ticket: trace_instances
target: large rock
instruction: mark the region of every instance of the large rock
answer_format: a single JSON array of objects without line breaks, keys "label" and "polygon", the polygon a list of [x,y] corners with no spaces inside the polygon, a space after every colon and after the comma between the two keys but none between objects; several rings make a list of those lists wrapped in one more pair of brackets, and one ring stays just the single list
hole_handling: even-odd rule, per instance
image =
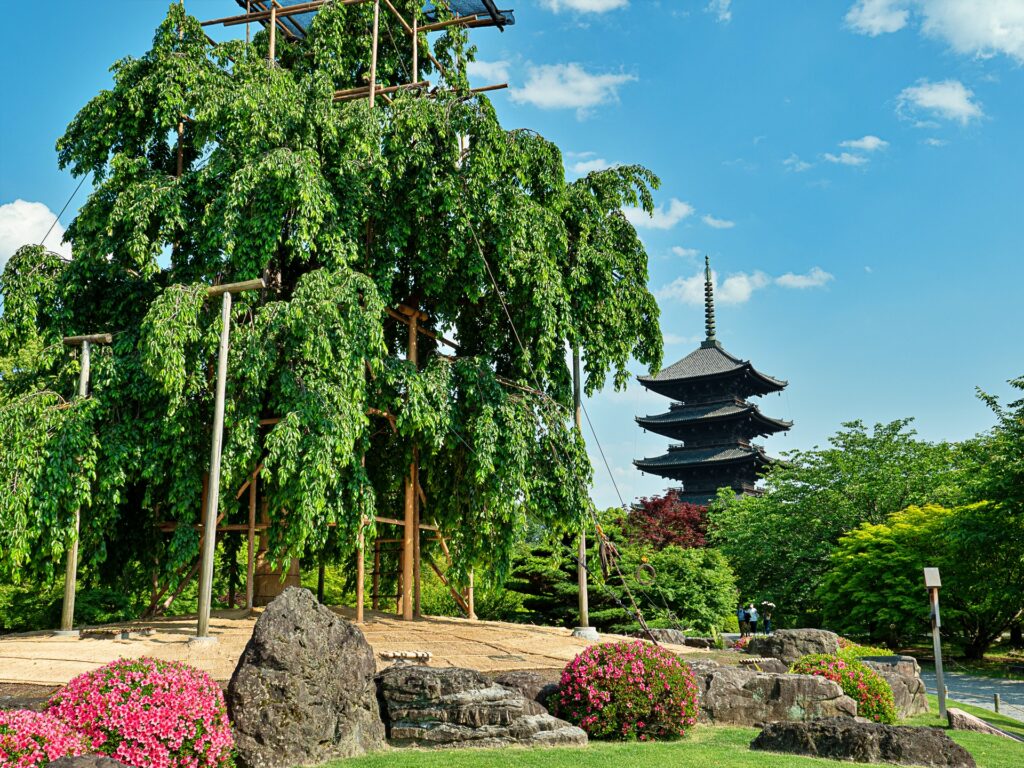
[{"label": "large rock", "polygon": [[861,661],[878,673],[888,682],[893,691],[897,712],[902,719],[929,711],[925,685],[920,676],[920,667],[914,657],[895,655],[889,656],[863,657]]},{"label": "large rock", "polygon": [[767,725],[751,744],[752,749],[811,756],[839,760],[875,763],[883,762],[920,766],[956,768],[974,768],[976,764],[970,753],[951,739],[942,730],[923,727],[900,727],[842,719],[824,719],[810,722],[780,722]]},{"label": "large rock", "polygon": [[769,657],[745,657],[740,659],[740,665],[761,672],[775,673],[784,674],[788,672],[789,666],[781,660]]},{"label": "large rock", "polygon": [[838,684],[819,676],[766,673],[747,668],[722,666],[698,668],[693,664],[700,700],[700,720],[715,724],[730,724],[751,726],[778,721],[800,721],[831,717],[855,718],[857,713],[856,701],[844,694]]},{"label": "large rock", "polygon": [[48,768],[126,768],[125,764],[111,758],[104,756],[92,754],[94,755],[70,756],[62,757],[48,763]]},{"label": "large rock", "polygon": [[226,697],[234,731],[239,762],[242,768],[286,768],[323,763],[330,759],[353,757],[384,746],[385,733],[376,696],[374,654],[359,629],[319,604],[308,590],[290,587],[270,603],[257,622],[229,684]]},{"label": "large rock", "polygon": [[768,636],[757,636],[751,639],[745,649],[748,654],[779,659],[789,665],[808,654],[836,654],[839,649],[839,636],[832,632],[818,629],[792,629],[790,630],[778,630]]},{"label": "large rock", "polygon": [[540,714],[547,711],[548,703],[552,695],[558,692],[559,688],[557,683],[551,682],[544,676],[536,672],[524,671],[509,671],[498,674],[493,680],[497,684],[514,691],[519,691],[527,701],[540,706],[541,710],[536,710],[532,713]]},{"label": "large rock", "polygon": [[1020,738],[993,726],[981,719],[957,708],[948,708],[947,713],[949,727],[954,730],[964,730],[992,735],[1020,741]]},{"label": "large rock", "polygon": [[584,745],[588,742],[585,732],[538,709],[538,705],[520,692],[489,681],[477,671],[458,668],[437,669],[421,666],[397,665],[384,671],[378,678],[381,698],[385,705],[389,740],[397,746],[450,747],[493,747],[517,744],[536,746],[567,745]]}]

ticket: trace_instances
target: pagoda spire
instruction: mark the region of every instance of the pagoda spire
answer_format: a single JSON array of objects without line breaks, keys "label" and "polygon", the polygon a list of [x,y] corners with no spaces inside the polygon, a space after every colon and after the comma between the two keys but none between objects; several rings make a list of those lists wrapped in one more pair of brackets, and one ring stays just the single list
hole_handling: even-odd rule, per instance
[{"label": "pagoda spire", "polygon": [[713,280],[709,262],[709,258],[706,254],[705,259],[705,318],[706,338],[701,347],[716,347],[720,346],[716,339],[715,330],[714,291]]}]

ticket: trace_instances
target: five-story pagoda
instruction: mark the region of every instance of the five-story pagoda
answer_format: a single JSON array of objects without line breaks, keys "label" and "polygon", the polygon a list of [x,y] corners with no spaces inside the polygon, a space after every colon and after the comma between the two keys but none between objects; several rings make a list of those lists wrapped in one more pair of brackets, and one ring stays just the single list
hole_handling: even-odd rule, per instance
[{"label": "five-story pagoda", "polygon": [[730,487],[738,494],[755,493],[757,476],[771,460],[762,448],[751,443],[752,438],[789,430],[793,423],[767,417],[746,398],[782,391],[788,383],[758,372],[750,362],[737,358],[725,351],[715,336],[714,300],[711,269],[705,258],[705,297],[706,339],[695,351],[651,377],[637,377],[644,387],[674,400],[667,412],[635,419],[643,428],[680,442],[671,444],[667,453],[657,457],[634,460],[637,469],[683,483],[683,489],[675,492],[682,501],[706,505],[721,487]]}]

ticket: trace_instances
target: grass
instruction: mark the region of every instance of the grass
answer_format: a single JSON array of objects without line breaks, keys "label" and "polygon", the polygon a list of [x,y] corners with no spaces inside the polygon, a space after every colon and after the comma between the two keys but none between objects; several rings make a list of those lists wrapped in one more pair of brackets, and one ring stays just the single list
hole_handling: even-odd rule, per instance
[{"label": "grass", "polygon": [[[850,763],[749,750],[749,744],[759,731],[755,728],[720,726],[701,726],[694,729],[681,741],[643,744],[594,742],[584,749],[567,748],[537,749],[392,750],[365,757],[330,763],[335,768],[499,768],[506,765],[521,768],[706,768],[710,766],[727,766],[731,768],[811,768],[821,766],[849,768]],[[972,753],[980,768],[1020,768],[1024,763],[1024,744],[983,734],[950,731],[950,736]],[[1024,723],[977,708],[950,702],[950,706],[955,706],[983,718],[998,727],[1024,736]],[[929,696],[933,714],[914,717],[906,724],[937,727],[946,725],[937,717],[937,701]]]}]

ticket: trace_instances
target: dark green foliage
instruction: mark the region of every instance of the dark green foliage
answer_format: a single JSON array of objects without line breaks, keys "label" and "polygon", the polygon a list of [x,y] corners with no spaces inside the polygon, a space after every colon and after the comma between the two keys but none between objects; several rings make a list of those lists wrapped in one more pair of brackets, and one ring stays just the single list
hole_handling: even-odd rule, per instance
[{"label": "dark green foliage", "polygon": [[766,473],[764,495],[735,497],[723,492],[710,509],[711,542],[720,548],[735,571],[743,593],[776,603],[774,619],[778,626],[818,625],[821,620],[821,605],[818,587],[831,566],[830,558],[841,536],[863,523],[883,523],[889,515],[912,504],[957,503],[964,498],[960,485],[962,474],[956,447],[946,443],[931,444],[917,439],[908,419],[875,426],[870,434],[862,422],[849,423],[831,439],[829,448],[791,452]]},{"label": "dark green foliage", "polygon": [[[450,535],[456,577],[479,564],[501,579],[530,520],[559,534],[579,527],[592,469],[566,409],[572,397],[565,345],[580,348],[589,392],[627,382],[630,357],[656,369],[662,356],[655,301],[647,289],[647,255],[620,207],[637,204],[650,211],[657,177],[634,165],[598,172],[568,185],[558,148],[533,132],[503,130],[486,98],[465,93],[466,32],[452,28],[435,41],[432,51],[451,70],[450,81],[431,99],[405,92],[372,111],[366,101],[333,103],[333,90],[361,85],[368,67],[367,4],[321,8],[304,42],[278,41],[279,66],[268,66],[264,31],[252,41],[210,45],[197,21],[174,3],[146,55],[116,62],[113,87],[95,96],[77,115],[57,145],[60,167],[93,175],[96,187],[67,231],[76,258],[65,264],[36,246],[19,250],[0,279],[5,311],[0,323],[0,572],[7,579],[51,578],[65,554],[75,509],[82,509],[81,567],[106,583],[148,584],[153,569],[164,578],[196,557],[202,480],[207,464],[220,305],[203,294],[208,285],[264,277],[274,287],[234,297],[220,508],[226,523],[244,522],[247,508],[233,494],[261,460],[260,491],[271,509],[270,545],[273,558],[350,563],[360,519],[394,515],[416,445],[427,502],[424,513]],[[443,358],[434,342],[421,337],[418,370],[404,360],[407,330],[385,312],[404,302],[428,313],[427,327],[459,339],[457,355]],[[91,400],[74,401],[77,361],[60,343],[62,335],[113,332],[115,343],[94,353]],[[408,81],[407,58],[383,46],[377,76],[382,85]],[[406,39],[387,13],[382,36]],[[169,536],[155,530],[159,520],[180,523]],[[460,157],[458,136],[469,134],[470,150]],[[396,415],[395,430],[370,408]],[[407,16],[422,6],[402,1]]]}]

